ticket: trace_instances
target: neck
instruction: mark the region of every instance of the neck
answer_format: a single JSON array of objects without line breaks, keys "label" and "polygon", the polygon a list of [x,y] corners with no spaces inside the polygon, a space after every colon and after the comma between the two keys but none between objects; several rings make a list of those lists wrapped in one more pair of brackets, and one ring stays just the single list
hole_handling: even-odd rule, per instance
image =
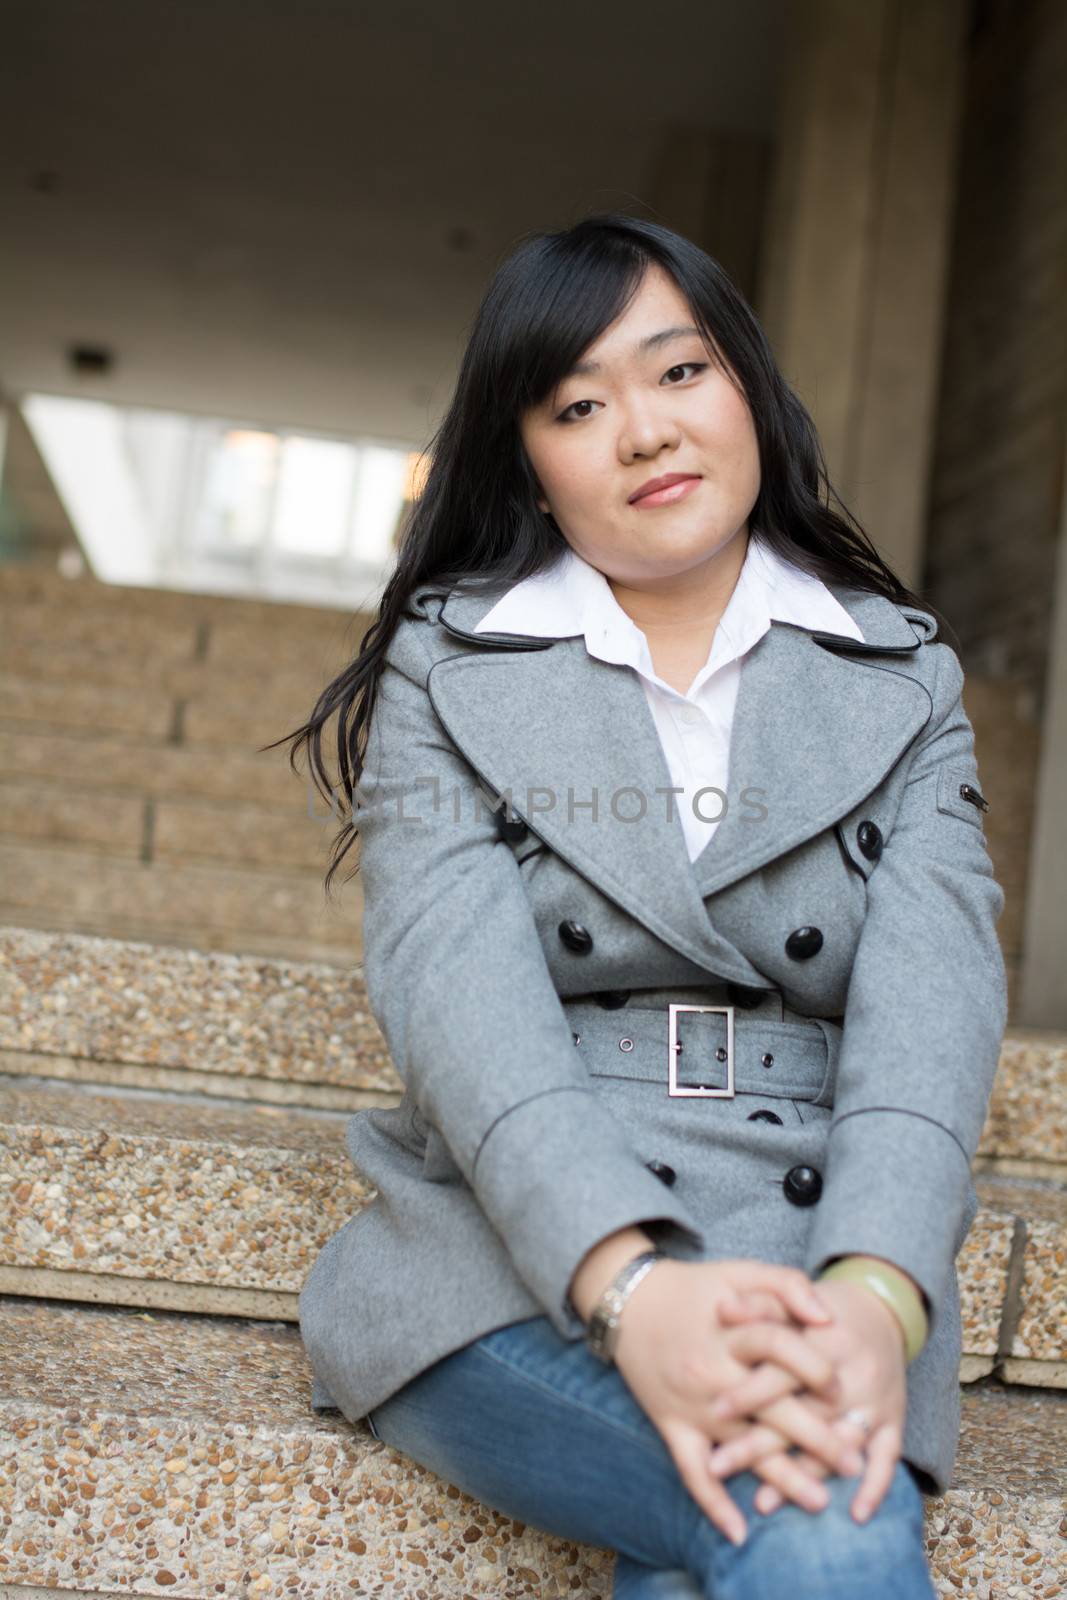
[{"label": "neck", "polygon": [[747,553],[749,534],[746,527],[702,563],[682,573],[651,580],[646,584],[630,583],[608,578],[613,595],[620,606],[645,634],[690,628],[696,630],[714,626],[725,609],[736,586]]}]

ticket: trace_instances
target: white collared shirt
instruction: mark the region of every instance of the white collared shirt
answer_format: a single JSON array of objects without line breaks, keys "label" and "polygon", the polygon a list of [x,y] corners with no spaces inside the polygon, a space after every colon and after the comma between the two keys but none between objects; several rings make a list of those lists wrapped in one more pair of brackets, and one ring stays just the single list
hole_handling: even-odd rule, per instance
[{"label": "white collared shirt", "polygon": [[[739,577],[717,627],[707,659],[684,695],[656,674],[645,634],[618,603],[605,576],[569,546],[549,572],[535,574],[512,586],[473,629],[549,637],[584,636],[588,653],[602,661],[632,668],[641,680],[676,793],[676,806],[691,862],[710,841],[726,808],[742,802],[728,787],[731,734],[742,660],[775,620],[863,639],[859,626],[822,581],[804,572],[751,535]],[[722,792],[698,794],[711,787]]]}]

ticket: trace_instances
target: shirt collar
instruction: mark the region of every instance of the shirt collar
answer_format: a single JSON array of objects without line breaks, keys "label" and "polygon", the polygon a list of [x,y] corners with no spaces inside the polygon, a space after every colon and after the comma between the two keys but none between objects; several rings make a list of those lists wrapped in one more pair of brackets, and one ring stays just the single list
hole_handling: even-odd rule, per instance
[{"label": "shirt collar", "polygon": [[[531,575],[512,586],[474,627],[474,633],[495,632],[558,638],[584,635],[589,652],[604,660],[631,665],[651,677],[655,675],[644,634],[618,603],[604,574],[568,546],[550,569]],[[801,570],[750,534],[746,554],[736,585],[720,620],[709,658],[692,685],[694,691],[716,667],[747,652],[777,619],[809,629],[820,629],[864,640],[858,624],[822,581]]]}]

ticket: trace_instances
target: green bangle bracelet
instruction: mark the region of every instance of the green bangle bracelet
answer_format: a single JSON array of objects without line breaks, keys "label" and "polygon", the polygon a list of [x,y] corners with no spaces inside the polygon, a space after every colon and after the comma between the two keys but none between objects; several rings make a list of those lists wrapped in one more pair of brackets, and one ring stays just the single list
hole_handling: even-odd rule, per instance
[{"label": "green bangle bracelet", "polygon": [[910,1363],[924,1347],[928,1332],[928,1319],[918,1292],[902,1283],[895,1275],[881,1271],[877,1265],[851,1257],[845,1257],[834,1262],[820,1273],[816,1281],[827,1279],[843,1279],[864,1283],[882,1298],[898,1317],[904,1336],[906,1361]]}]

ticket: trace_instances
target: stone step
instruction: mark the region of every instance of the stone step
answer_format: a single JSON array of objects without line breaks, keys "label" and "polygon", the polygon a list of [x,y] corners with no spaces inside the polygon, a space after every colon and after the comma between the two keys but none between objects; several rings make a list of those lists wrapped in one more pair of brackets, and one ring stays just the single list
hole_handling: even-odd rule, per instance
[{"label": "stone step", "polygon": [[[141,1596],[166,1592],[186,1599],[337,1600],[343,1595],[388,1594],[395,1600],[510,1600],[539,1595],[609,1595],[612,1552],[558,1538],[490,1509],[371,1436],[364,1422],[309,1411],[311,1370],[297,1328],[171,1313],[154,1315],[0,1300],[0,1501],[6,1506],[0,1588]],[[988,1378],[963,1390],[961,1444],[948,1493],[924,1503],[926,1548],[939,1595],[1052,1597],[1067,1585],[1067,1394],[1005,1389]]]},{"label": "stone step", "polygon": [[978,1153],[977,1170],[994,1169],[1006,1175],[1067,1178],[1067,1035],[1046,1030],[1013,1026],[1006,1030],[989,1110]]},{"label": "stone step", "polygon": [[82,737],[104,735],[144,744],[215,745],[251,754],[301,726],[311,713],[317,693],[330,681],[323,675],[312,693],[311,674],[301,694],[272,683],[265,697],[262,684],[244,695],[219,682],[225,675],[219,671],[207,676],[198,690],[181,697],[160,683],[143,683],[126,668],[122,684],[100,683],[82,660],[78,677],[41,677],[29,671],[0,671],[0,709],[6,730],[70,732]]},{"label": "stone step", "polygon": [[79,607],[59,608],[49,601],[28,599],[15,602],[0,600],[0,632],[11,645],[24,646],[49,635],[62,633],[67,647],[75,646],[82,652],[89,677],[96,659],[152,654],[173,662],[201,659],[217,668],[253,662],[269,671],[274,665],[293,671],[308,650],[318,658],[324,650],[354,656],[371,617],[366,614],[325,609],[314,619],[288,617],[283,606],[277,614],[249,619],[224,609],[207,616],[192,604],[162,615],[142,606],[94,601]]},{"label": "stone step", "polygon": [[[132,681],[152,694],[162,694],[176,700],[206,700],[218,693],[253,712],[263,695],[265,681],[262,670],[234,662],[223,672],[200,656],[176,661],[156,655],[149,647],[137,651],[132,642],[122,654],[93,656],[91,664],[91,683],[99,689],[129,694]],[[44,684],[86,681],[87,661],[84,651],[63,637],[14,641],[0,634],[0,672]],[[307,646],[292,663],[273,663],[269,675],[270,704],[310,709],[322,687],[353,658],[351,649],[321,640]]]},{"label": "stone step", "polygon": [[[288,745],[271,751],[256,751],[249,740],[220,748],[123,737],[115,734],[79,733],[30,729],[0,719],[0,777],[46,785],[66,785],[96,794],[101,805],[108,796],[195,797],[228,802],[258,802],[298,816],[307,810],[310,785],[305,772],[298,775],[288,766]],[[273,737],[280,737],[287,731],[280,720]]]},{"label": "stone step", "polygon": [[[320,1247],[375,1191],[351,1163],[343,1140],[348,1114],[235,1104],[194,1097],[106,1090],[13,1076],[0,1082],[0,1290],[23,1295],[296,1319],[296,1297]],[[1032,1180],[981,1178],[977,1182],[981,1207],[958,1262],[965,1343],[960,1378],[971,1382],[1010,1357],[1018,1382],[1055,1387],[1067,1385],[1067,1189]],[[381,1104],[388,1096],[364,1090],[364,1104]]]},{"label": "stone step", "polygon": [[29,731],[44,728],[72,731],[82,736],[106,733],[138,742],[163,742],[171,737],[175,716],[174,705],[167,694],[154,686],[137,684],[136,691],[131,687],[129,674],[124,688],[96,684],[83,658],[79,674],[72,678],[40,678],[31,673],[0,670],[0,710],[5,726],[24,724]]},{"label": "stone step", "polygon": [[966,1380],[995,1371],[1006,1382],[1067,1389],[1067,1184],[1056,1180],[1012,1177],[988,1172],[974,1175],[980,1207],[958,1263],[965,1347],[960,1377]]},{"label": "stone step", "polygon": [[[312,963],[29,928],[0,926],[0,1070],[84,1081],[300,1103],[334,1109],[357,1108],[353,1089],[401,1089],[363,989],[356,942],[351,940],[341,960]],[[1005,1036],[990,1109],[975,1163],[975,1172],[1067,1182],[1067,1036],[1012,1027]],[[358,893],[358,875],[347,888]]]},{"label": "stone step", "polygon": [[[128,727],[155,714],[158,695],[204,696],[205,713],[210,712],[212,690],[247,717],[268,719],[272,708],[310,710],[315,695],[355,654],[374,616],[370,613],[181,594],[104,585],[60,584],[54,598],[31,591],[19,600],[4,591],[4,566],[0,566],[0,699],[5,716],[66,723],[85,705],[100,715],[87,725]],[[137,704],[142,690],[147,704]]]},{"label": "stone step", "polygon": [[178,864],[203,862],[307,872],[322,881],[342,818],[337,803],[332,811],[320,797],[310,808],[281,810],[236,800],[173,799],[139,795],[106,794],[71,785],[0,777],[0,846],[50,845],[82,847],[101,856]]},{"label": "stone step", "polygon": [[55,932],[65,931],[200,950],[217,950],[345,964],[361,958],[361,886],[358,876],[349,884],[335,882],[329,902],[324,896],[325,849],[321,870],[290,871],[190,860],[148,861],[65,845],[15,844],[0,840],[0,922]]},{"label": "stone step", "polygon": [[318,1249],[374,1192],[349,1161],[344,1141],[346,1114],[87,1088],[40,1080],[0,1078],[0,1290],[13,1294],[296,1320],[296,1298]]},{"label": "stone step", "polygon": [[209,667],[213,667],[221,674],[255,665],[268,675],[276,669],[289,673],[297,672],[309,653],[317,660],[327,656],[349,662],[358,654],[362,637],[373,618],[363,613],[326,611],[317,625],[289,625],[283,620],[243,621],[235,616],[220,617],[204,628],[203,658]]},{"label": "stone step", "polygon": [[180,1092],[340,1111],[358,1109],[370,1093],[386,1104],[398,1100],[401,1084],[366,999],[361,972],[350,960],[342,966],[246,956],[0,925],[0,1071],[119,1088]]},{"label": "stone step", "polygon": [[289,601],[280,601],[185,590],[162,589],[145,586],[107,583],[87,573],[77,578],[66,578],[47,565],[24,562],[0,562],[0,606],[16,608],[39,604],[63,616],[101,612],[113,616],[139,616],[158,621],[195,619],[199,622],[226,619],[272,627],[302,628],[312,636],[336,618],[343,627],[354,614],[346,609]]},{"label": "stone step", "polygon": [[150,802],[138,795],[108,794],[103,800],[98,792],[88,788],[60,782],[0,775],[0,846],[23,848],[26,844],[75,845],[112,856],[141,859],[150,830]]},{"label": "stone step", "polygon": [[28,599],[0,604],[0,633],[10,645],[29,644],[61,629],[68,648],[74,646],[81,651],[90,677],[92,660],[96,655],[123,656],[128,649],[141,655],[153,651],[159,658],[168,660],[193,659],[204,651],[200,642],[201,624],[188,612],[167,617],[134,614],[130,609],[77,607],[59,612],[48,602]]}]

